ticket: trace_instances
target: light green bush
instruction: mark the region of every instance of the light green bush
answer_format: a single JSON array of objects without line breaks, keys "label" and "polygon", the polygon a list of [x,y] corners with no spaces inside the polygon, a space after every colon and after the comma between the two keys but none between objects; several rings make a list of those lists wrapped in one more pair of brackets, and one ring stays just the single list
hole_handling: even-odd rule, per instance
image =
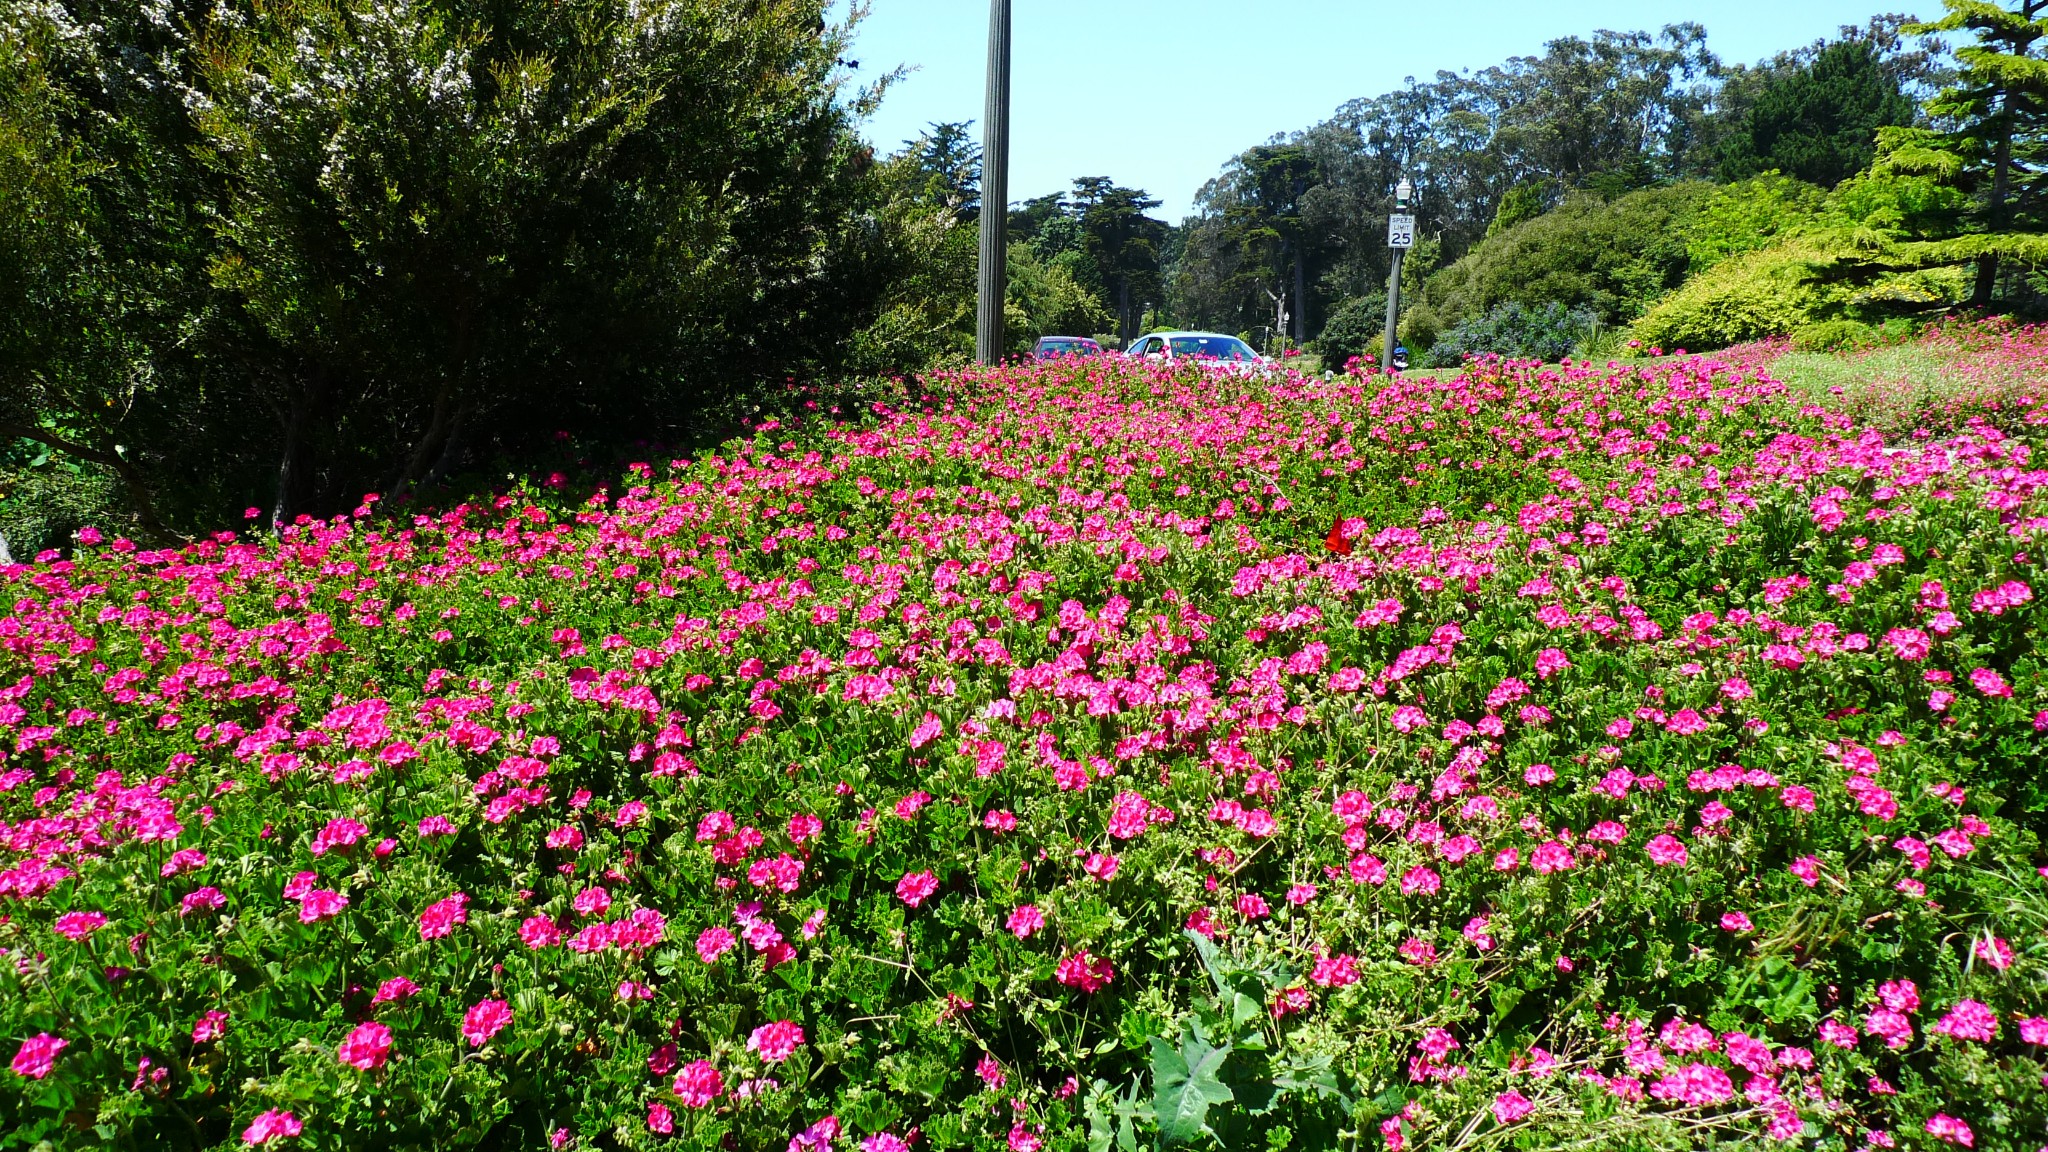
[{"label": "light green bush", "polygon": [[1845,287],[1825,283],[1819,273],[1832,259],[1810,241],[1793,241],[1775,247],[1730,258],[1688,282],[1655,305],[1631,326],[1634,337],[1648,344],[1665,348],[1710,349],[1786,333],[1842,315],[1849,293]]}]

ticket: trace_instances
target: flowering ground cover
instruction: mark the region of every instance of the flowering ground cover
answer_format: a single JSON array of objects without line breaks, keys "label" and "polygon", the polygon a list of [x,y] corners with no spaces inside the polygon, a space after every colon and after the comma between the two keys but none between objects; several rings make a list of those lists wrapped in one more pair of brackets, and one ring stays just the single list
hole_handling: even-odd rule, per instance
[{"label": "flowering ground cover", "polygon": [[1237,379],[1095,360],[938,379],[921,405],[778,425],[695,460],[653,460],[600,490],[554,479],[432,513],[378,511],[166,551],[86,535],[78,556],[7,569],[0,632],[0,1044],[0,1130],[9,1146],[951,1149],[1683,1148],[1736,1139],[1789,1148],[2042,1148],[2048,1136],[2048,911],[2041,537],[2048,529],[2037,406],[2004,401],[1935,432],[1886,436],[1778,384],[1753,362],[1692,357],[1643,366],[1479,364],[1452,378]]},{"label": "flowering ground cover", "polygon": [[1910,341],[1842,353],[1792,351],[1790,339],[1765,341],[1736,350],[1732,355],[1767,368],[1772,375],[1796,389],[1816,393],[1857,420],[1892,435],[1907,434],[1919,428],[1949,428],[1973,415],[2031,407],[2041,396],[2041,381],[2048,368],[2048,325],[2017,325],[2000,318],[1932,324]]}]

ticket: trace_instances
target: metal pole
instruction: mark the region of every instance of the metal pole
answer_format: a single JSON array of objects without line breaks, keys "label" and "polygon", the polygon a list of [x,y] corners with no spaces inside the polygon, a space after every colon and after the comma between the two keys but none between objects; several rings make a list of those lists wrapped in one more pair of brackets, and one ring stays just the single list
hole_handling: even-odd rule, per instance
[{"label": "metal pole", "polygon": [[1396,329],[1402,268],[1406,251],[1402,249],[1390,249],[1392,255],[1382,368],[1382,372],[1391,372],[1396,344]]},{"label": "metal pole", "polygon": [[991,0],[984,127],[976,343],[976,357],[983,364],[999,363],[1005,350],[1004,307],[1006,288],[1007,165],[1009,144],[1011,13],[1011,0]]},{"label": "metal pole", "polygon": [[1389,246],[1391,261],[1384,347],[1381,368],[1386,373],[1393,371],[1396,345],[1396,329],[1402,268],[1408,246],[1413,243],[1413,218],[1408,215],[1414,186],[1404,177],[1396,184],[1394,214],[1389,220]]}]

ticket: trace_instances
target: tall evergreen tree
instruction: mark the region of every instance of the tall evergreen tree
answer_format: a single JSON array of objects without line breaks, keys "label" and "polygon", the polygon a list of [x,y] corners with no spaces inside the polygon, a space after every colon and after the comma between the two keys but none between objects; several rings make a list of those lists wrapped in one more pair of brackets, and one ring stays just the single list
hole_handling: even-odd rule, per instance
[{"label": "tall evergreen tree", "polygon": [[2002,259],[2010,255],[2037,253],[2042,247],[2030,241],[2048,229],[2048,54],[2043,51],[2048,35],[2048,0],[1943,0],[1948,13],[1942,20],[1909,26],[1908,32],[1931,36],[1960,31],[1974,32],[1975,42],[1955,49],[1959,64],[1954,81],[1928,102],[1927,109],[1947,130],[1924,134],[1894,150],[1891,163],[1954,176],[1976,191],[1975,224],[1992,239],[1981,242],[1971,303],[1985,307],[1995,298]]},{"label": "tall evergreen tree", "polygon": [[1120,339],[1128,340],[1136,333],[1142,297],[1158,298],[1160,256],[1167,225],[1144,214],[1161,203],[1142,190],[1119,187],[1106,177],[1084,177],[1074,181],[1073,210],[1081,229],[1083,250],[1100,278],[1103,294],[1117,315]]},{"label": "tall evergreen tree", "polygon": [[1723,180],[1733,182],[1774,169],[1826,188],[1869,166],[1875,157],[1875,138],[1880,127],[1911,125],[1917,113],[1912,99],[1904,93],[1897,77],[1886,68],[1875,45],[1860,38],[1829,43],[1806,65],[1772,74],[1751,104],[1739,130],[1725,144],[1719,172]]}]

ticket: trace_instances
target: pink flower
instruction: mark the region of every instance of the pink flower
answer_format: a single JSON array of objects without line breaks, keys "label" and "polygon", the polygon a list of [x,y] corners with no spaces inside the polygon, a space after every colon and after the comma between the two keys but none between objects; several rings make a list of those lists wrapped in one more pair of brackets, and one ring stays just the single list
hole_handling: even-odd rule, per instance
[{"label": "pink flower", "polygon": [[84,941],[107,923],[107,917],[99,912],[69,912],[58,916],[53,923],[53,928],[58,934],[74,941]]},{"label": "pink flower", "polygon": [[378,1004],[399,1002],[409,998],[419,991],[418,986],[405,977],[393,977],[381,983],[371,1002],[373,1006]]},{"label": "pink flower", "polygon": [[181,901],[180,907],[181,915],[189,915],[201,911],[216,911],[225,906],[225,895],[216,887],[206,886],[187,894]]},{"label": "pink flower", "polygon": [[942,723],[933,713],[927,712],[920,723],[912,732],[910,738],[910,746],[913,750],[921,748],[935,739],[944,732]]},{"label": "pink flower", "polygon": [[1571,850],[1558,840],[1552,839],[1544,842],[1532,852],[1530,862],[1533,869],[1541,875],[1571,869],[1574,865],[1574,860]]},{"label": "pink flower", "polygon": [[301,902],[299,920],[303,923],[315,923],[339,914],[350,903],[346,896],[330,890],[315,889],[307,892]]},{"label": "pink flower", "polygon": [[1688,862],[1688,853],[1684,844],[1669,834],[1660,834],[1650,840],[1646,846],[1646,851],[1652,863],[1660,867],[1683,866]]},{"label": "pink flower", "polygon": [[758,1053],[764,1062],[772,1064],[784,1062],[806,1041],[805,1032],[800,1026],[789,1020],[779,1020],[756,1028],[750,1035],[747,1046],[749,1050]]},{"label": "pink flower", "polygon": [[672,1134],[674,1129],[674,1117],[672,1111],[664,1104],[657,1101],[649,1102],[646,1120],[646,1125],[649,1131],[661,1135]]},{"label": "pink flower", "polygon": [[1512,1124],[1525,1118],[1534,1111],[1534,1104],[1517,1091],[1510,1090],[1497,1094],[1491,1107],[1497,1123],[1503,1125]]},{"label": "pink flower", "polygon": [[1478,951],[1485,952],[1492,950],[1495,946],[1495,941],[1487,931],[1490,924],[1490,917],[1480,916],[1469,919],[1461,933]]},{"label": "pink flower", "polygon": [[1937,1139],[1966,1148],[1974,1147],[1974,1134],[1968,1125],[1962,1120],[1937,1112],[1926,1121],[1925,1130]]},{"label": "pink flower", "polygon": [[719,1070],[707,1060],[697,1060],[678,1071],[671,1086],[684,1105],[691,1108],[705,1108],[725,1092],[725,1081]]},{"label": "pink flower", "polygon": [[51,1034],[40,1033],[23,1042],[11,1062],[11,1068],[16,1074],[29,1079],[40,1080],[48,1076],[53,1069],[56,1058],[70,1042]]},{"label": "pink flower", "polygon": [[272,1142],[299,1136],[303,1129],[302,1123],[289,1111],[272,1109],[259,1114],[244,1132],[243,1141],[250,1146],[261,1146]]},{"label": "pink flower", "polygon": [[1437,960],[1437,953],[1433,943],[1411,935],[1397,950],[1402,957],[1410,963],[1420,966],[1428,966]]},{"label": "pink flower", "polygon": [[1921,1000],[1917,986],[1911,979],[1884,981],[1878,989],[1879,1002],[1888,1010],[1909,1015],[1918,1011],[1921,1005]]},{"label": "pink flower", "polygon": [[1865,1034],[1883,1039],[1890,1049],[1901,1049],[1912,1043],[1912,1023],[1903,1015],[1888,1008],[1871,1012],[1864,1021]]},{"label": "pink flower", "polygon": [[1694,709],[1685,708],[1670,717],[1665,724],[1667,730],[1682,736],[1696,735],[1707,731],[1709,727],[1707,720]]},{"label": "pink flower", "polygon": [[1753,931],[1754,926],[1749,917],[1744,913],[1737,911],[1731,911],[1723,914],[1720,920],[1720,926],[1727,931],[1740,933]]},{"label": "pink flower", "polygon": [[883,1132],[871,1136],[862,1141],[860,1145],[861,1152],[909,1152],[909,1145],[900,1138],[891,1133]]},{"label": "pink flower", "polygon": [[219,1010],[209,1010],[195,1021],[191,1034],[194,1045],[212,1042],[224,1035],[228,1017],[227,1013]]},{"label": "pink flower", "polygon": [[1540,681],[1571,667],[1571,663],[1564,652],[1556,648],[1546,648],[1538,654],[1535,664],[1536,671]]},{"label": "pink flower", "polygon": [[1899,659],[1914,661],[1925,659],[1931,653],[1931,638],[1925,633],[1916,629],[1895,628],[1886,633],[1884,641]]},{"label": "pink flower", "polygon": [[531,950],[536,951],[558,945],[562,938],[561,928],[548,916],[532,916],[523,921],[519,930],[520,939]]},{"label": "pink flower", "polygon": [[1311,971],[1311,980],[1319,986],[1330,987],[1342,987],[1358,983],[1361,978],[1356,966],[1356,958],[1347,953],[1319,958]]},{"label": "pink flower", "polygon": [[1126,791],[1118,794],[1113,803],[1111,815],[1107,827],[1108,834],[1114,839],[1129,840],[1141,835],[1148,829],[1151,806],[1148,801],[1138,793]]},{"label": "pink flower", "polygon": [[2014,953],[2008,942],[1999,937],[1979,937],[1974,944],[1974,954],[1993,969],[2002,971],[2010,967],[2014,961]]},{"label": "pink flower", "polygon": [[466,1012],[461,1033],[472,1047],[481,1047],[511,1022],[513,1015],[506,1000],[486,999],[472,1006]]},{"label": "pink flower", "polygon": [[1114,969],[1107,959],[1094,957],[1085,949],[1061,960],[1056,970],[1056,978],[1062,984],[1080,989],[1091,994],[1106,986],[1114,978]]},{"label": "pink flower", "polygon": [[905,874],[899,881],[896,887],[896,895],[910,907],[916,908],[937,891],[938,883],[934,874],[929,869]]},{"label": "pink flower", "polygon": [[1980,667],[1969,673],[1969,679],[1973,687],[1986,696],[1997,698],[2011,698],[2014,692],[2008,682],[1997,672],[1988,668]]},{"label": "pink flower", "polygon": [[1669,1071],[1649,1090],[1651,1096],[1669,1103],[1693,1106],[1707,1106],[1726,1102],[1735,1095],[1734,1085],[1725,1071],[1715,1066],[1694,1062]]},{"label": "pink flower", "polygon": [[696,950],[702,962],[708,965],[714,963],[724,954],[735,946],[736,938],[731,931],[722,927],[711,927],[700,933],[695,945]]},{"label": "pink flower", "polygon": [[1026,939],[1042,928],[1046,922],[1041,910],[1034,905],[1026,904],[1015,909],[1009,914],[1005,927],[1019,939]]},{"label": "pink flower", "polygon": [[1959,1002],[1933,1026],[1932,1030],[1960,1041],[1990,1042],[1996,1038],[1998,1030],[1997,1016],[1989,1007],[1978,1001],[1966,999]]},{"label": "pink flower", "polygon": [[335,1054],[340,1063],[365,1071],[377,1069],[386,1063],[393,1041],[393,1034],[386,1025],[376,1022],[358,1024],[338,1046]]},{"label": "pink flower", "polygon": [[788,1146],[788,1152],[819,1152],[830,1147],[840,1134],[841,1126],[836,1116],[828,1115],[793,1137]]},{"label": "pink flower", "polygon": [[789,818],[787,829],[789,837],[793,843],[801,845],[816,837],[822,832],[823,824],[818,816],[800,813]]},{"label": "pink flower", "polygon": [[451,933],[453,927],[467,922],[466,905],[469,899],[466,894],[459,891],[429,906],[419,917],[419,933],[422,941],[446,937]]},{"label": "pink flower", "polygon": [[1547,763],[1537,763],[1529,766],[1523,773],[1523,778],[1526,783],[1532,786],[1540,786],[1554,781],[1557,777],[1554,771]]},{"label": "pink flower", "polygon": [[1417,866],[1407,870],[1403,875],[1400,882],[1400,890],[1403,895],[1432,895],[1441,889],[1441,880],[1436,872],[1425,866]]},{"label": "pink flower", "polygon": [[2048,1017],[2031,1017],[2022,1020],[2019,1025],[2020,1037],[2023,1042],[2037,1046],[2048,1045]]}]

